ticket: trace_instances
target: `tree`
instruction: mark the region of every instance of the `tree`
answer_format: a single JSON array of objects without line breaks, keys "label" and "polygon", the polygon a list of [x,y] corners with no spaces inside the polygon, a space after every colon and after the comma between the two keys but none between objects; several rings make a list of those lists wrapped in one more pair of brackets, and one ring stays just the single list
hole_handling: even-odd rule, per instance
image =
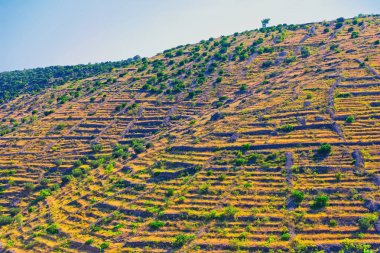
[{"label": "tree", "polygon": [[261,19],[262,27],[265,28],[266,28],[266,27],[268,24],[270,20],[270,18],[266,18],[262,20]]},{"label": "tree", "polygon": [[319,154],[323,155],[327,155],[331,152],[332,148],[330,144],[321,144],[321,145],[317,151]]},{"label": "tree", "polygon": [[347,117],[346,120],[347,123],[353,123],[355,120],[354,116],[351,115]]},{"label": "tree", "polygon": [[292,193],[292,198],[296,201],[294,202],[301,203],[303,201],[304,197],[304,193],[298,190],[294,190]]},{"label": "tree", "polygon": [[324,195],[318,195],[314,200],[311,205],[312,208],[314,209],[318,209],[328,206],[329,199],[328,196]]}]

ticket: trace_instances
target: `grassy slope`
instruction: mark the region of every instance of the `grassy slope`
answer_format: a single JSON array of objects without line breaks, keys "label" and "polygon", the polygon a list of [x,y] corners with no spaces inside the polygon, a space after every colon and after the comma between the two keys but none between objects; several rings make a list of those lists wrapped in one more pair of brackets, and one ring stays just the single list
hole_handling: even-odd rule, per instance
[{"label": "grassy slope", "polygon": [[[284,29],[269,32],[251,31],[193,45],[182,46],[144,61],[139,61],[124,69],[117,69],[112,73],[65,84],[33,96],[24,95],[13,100],[0,110],[0,117],[7,119],[1,127],[14,130],[0,138],[0,163],[3,194],[1,201],[3,215],[9,216],[18,206],[20,213],[12,224],[1,228],[2,244],[17,251],[45,252],[56,250],[67,252],[87,251],[94,252],[102,245],[112,251],[180,252],[241,250],[248,251],[300,249],[310,251],[320,249],[358,248],[368,245],[375,249],[380,246],[380,236],[372,223],[367,230],[359,230],[358,219],[377,212],[367,204],[379,202],[379,163],[380,159],[379,106],[379,46],[374,44],[380,31],[378,16],[358,19],[359,24],[352,24],[353,19],[346,20],[341,28],[334,29],[336,21],[304,25],[294,30]],[[134,138],[143,138],[154,145],[138,155],[130,146],[128,159],[111,158],[114,144],[130,145]],[[329,206],[316,210],[310,207],[317,195],[328,195]],[[66,184],[62,184],[62,176],[72,174],[75,168],[84,174]],[[332,152],[324,157],[316,151],[323,142],[331,144]],[[291,194],[296,189],[304,193],[303,202],[296,204]],[[57,225],[59,234],[46,233],[53,224]],[[93,143],[100,143],[103,148],[99,153],[92,150]],[[40,197],[41,190],[49,188],[51,196]],[[359,33],[359,38],[351,38],[351,28]],[[264,42],[254,47],[250,45],[262,37]],[[66,95],[68,101],[62,104],[56,99]],[[352,114],[356,120],[347,124],[346,118]],[[289,133],[281,130],[283,125],[291,125]],[[216,112],[223,116],[217,120],[210,120]],[[28,182],[36,188],[31,190],[24,186]],[[266,68],[263,62],[274,63]],[[302,55],[302,51],[309,51],[310,55]],[[93,166],[96,159],[101,166]]]}]

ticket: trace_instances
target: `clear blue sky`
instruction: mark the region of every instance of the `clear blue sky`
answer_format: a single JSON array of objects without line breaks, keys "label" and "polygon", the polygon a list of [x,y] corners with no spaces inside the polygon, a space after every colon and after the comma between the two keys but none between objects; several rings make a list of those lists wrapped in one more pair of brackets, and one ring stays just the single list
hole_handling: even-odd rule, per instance
[{"label": "clear blue sky", "polygon": [[0,0],[0,71],[57,65],[63,65],[125,59],[135,55],[152,56],[161,51],[179,45],[198,42],[200,40],[252,29],[259,27],[261,19],[267,17],[271,18],[270,24],[288,23],[301,23],[334,19],[341,16],[346,17],[356,16],[360,13],[367,14],[380,14],[380,0],[374,0]]}]

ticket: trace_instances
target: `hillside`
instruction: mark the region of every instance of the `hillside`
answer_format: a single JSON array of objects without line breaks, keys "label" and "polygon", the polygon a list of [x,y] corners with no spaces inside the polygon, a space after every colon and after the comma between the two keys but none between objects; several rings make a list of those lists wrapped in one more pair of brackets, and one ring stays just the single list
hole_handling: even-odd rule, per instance
[{"label": "hillside", "polygon": [[380,252],[380,48],[380,19],[378,15],[349,19],[299,25],[279,25],[202,41],[196,44],[176,47],[150,58],[138,59],[125,67],[46,88],[34,94],[21,94],[3,104],[0,109],[0,162],[1,194],[0,239],[4,251],[23,252],[172,252],[270,252],[371,252]]}]

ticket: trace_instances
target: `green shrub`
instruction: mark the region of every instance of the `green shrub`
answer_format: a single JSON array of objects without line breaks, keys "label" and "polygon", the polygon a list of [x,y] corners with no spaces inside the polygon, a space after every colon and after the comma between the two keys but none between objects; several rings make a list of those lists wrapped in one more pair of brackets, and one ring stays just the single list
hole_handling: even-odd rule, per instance
[{"label": "green shrub", "polygon": [[230,205],[226,207],[225,207],[222,212],[218,215],[220,219],[229,218],[234,218],[235,216],[239,211],[238,209],[231,205]]},{"label": "green shrub", "polygon": [[247,156],[249,162],[252,163],[257,163],[262,161],[264,157],[262,154],[256,153],[251,153],[253,154],[249,154],[248,157]]},{"label": "green shrub", "polygon": [[281,240],[286,241],[288,241],[290,239],[291,235],[289,233],[285,233],[281,235]]},{"label": "green shrub", "polygon": [[166,196],[169,197],[174,195],[174,189],[173,188],[169,188],[168,190],[167,188]]},{"label": "green shrub", "polygon": [[366,231],[372,226],[373,226],[378,217],[377,216],[376,214],[365,214],[364,217],[363,217],[358,220],[359,226],[362,231]]},{"label": "green shrub", "polygon": [[182,196],[180,196],[177,201],[179,203],[184,203],[186,199],[186,197]]},{"label": "green shrub", "polygon": [[339,98],[347,98],[352,97],[352,94],[350,93],[339,93],[334,97]]},{"label": "green shrub", "polygon": [[274,65],[274,62],[272,60],[268,60],[268,61],[263,62],[261,66],[263,68],[268,68]]},{"label": "green shrub", "polygon": [[3,226],[11,224],[13,222],[13,218],[9,216],[1,215],[0,216],[0,227]]},{"label": "green shrub", "polygon": [[329,225],[330,227],[334,227],[338,225],[336,220],[332,219],[329,221]]},{"label": "green shrub", "polygon": [[38,197],[37,198],[38,200],[42,200],[49,196],[51,196],[51,191],[48,189],[42,189],[39,193]]},{"label": "green shrub", "polygon": [[351,116],[351,115],[347,117],[345,121],[347,122],[345,123],[353,123],[355,120],[354,116]]},{"label": "green shrub", "polygon": [[101,243],[99,247],[100,251],[100,252],[104,252],[105,249],[109,248],[110,244],[109,242],[103,242],[102,245]]},{"label": "green shrub", "polygon": [[242,145],[242,150],[244,151],[248,151],[250,149],[251,145],[250,143],[247,143]]},{"label": "green shrub", "polygon": [[133,150],[134,148],[135,153],[139,154],[144,152],[146,149],[142,143],[137,143],[137,144],[133,146]]},{"label": "green shrub", "polygon": [[176,248],[180,248],[186,244],[187,243],[195,239],[195,235],[191,234],[180,234],[175,237],[175,241],[173,243],[173,247]]},{"label": "green shrub", "polygon": [[204,194],[209,192],[209,189],[211,185],[207,183],[202,183],[204,184],[199,185],[198,189],[198,193],[200,194]]},{"label": "green shrub", "polygon": [[247,89],[247,85],[245,84],[241,84],[240,89],[241,92],[245,92]]},{"label": "green shrub", "polygon": [[318,209],[323,208],[328,206],[329,199],[328,196],[324,195],[320,195],[316,197],[312,203],[311,206],[314,209]]},{"label": "green shrub", "polygon": [[342,174],[343,173],[339,172],[335,174],[336,180],[336,181],[340,182],[342,178]]},{"label": "green shrub", "polygon": [[91,146],[92,152],[97,153],[101,151],[103,147],[101,144],[94,144]]},{"label": "green shrub", "polygon": [[303,201],[304,197],[304,193],[298,190],[294,190],[292,193],[292,197],[297,203],[301,203]]},{"label": "green shrub", "polygon": [[225,174],[221,174],[218,176],[218,180],[223,181],[226,179],[226,175]]},{"label": "green shrub", "polygon": [[126,145],[120,145],[118,144],[113,147],[112,157],[113,156],[115,158],[120,158],[124,159],[124,160],[128,158],[130,154],[128,152],[129,147]]},{"label": "green shrub", "polygon": [[146,146],[144,145],[145,141],[141,139],[136,139],[132,140],[132,148],[134,149],[135,153],[139,154],[144,152],[146,150]]},{"label": "green shrub", "polygon": [[351,34],[351,39],[356,38],[360,37],[359,36],[359,32],[355,31],[354,30]]},{"label": "green shrub", "polygon": [[289,132],[294,130],[294,126],[290,124],[287,124],[280,126],[279,130],[283,132]]},{"label": "green shrub", "polygon": [[50,180],[48,178],[44,177],[42,179],[41,177],[40,184],[44,186],[45,186],[49,184]]},{"label": "green shrub", "polygon": [[81,168],[74,168],[72,171],[72,175],[75,177],[79,177],[83,176],[84,173]]},{"label": "green shrub", "polygon": [[91,239],[86,240],[85,245],[91,245],[94,241],[95,240],[91,238]]},{"label": "green shrub", "polygon": [[247,160],[243,158],[236,158],[235,161],[235,165],[237,166],[241,166],[247,163]]},{"label": "green shrub", "polygon": [[164,226],[166,224],[162,221],[155,220],[157,221],[153,221],[148,224],[150,228],[155,229],[155,230],[160,228]]},{"label": "green shrub", "polygon": [[52,223],[54,224],[49,225],[46,229],[46,232],[49,234],[58,234],[59,230],[58,224]]},{"label": "green shrub", "polygon": [[74,177],[71,175],[63,175],[61,179],[62,185],[64,185],[68,183],[73,180]]},{"label": "green shrub", "polygon": [[303,58],[306,58],[310,56],[310,52],[308,47],[303,46],[301,49],[301,54]]},{"label": "green shrub", "polygon": [[331,153],[332,148],[330,144],[321,144],[321,145],[317,151],[319,154],[326,155],[330,153]]}]

